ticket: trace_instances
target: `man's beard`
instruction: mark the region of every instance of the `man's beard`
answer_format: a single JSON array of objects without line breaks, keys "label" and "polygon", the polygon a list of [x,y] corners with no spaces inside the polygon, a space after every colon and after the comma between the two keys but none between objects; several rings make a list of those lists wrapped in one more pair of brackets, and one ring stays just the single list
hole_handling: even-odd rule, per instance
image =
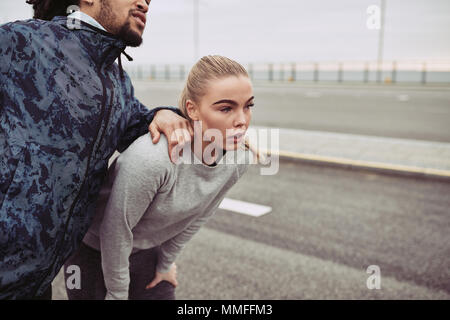
[{"label": "man's beard", "polygon": [[117,35],[127,46],[136,47],[140,46],[141,45],[143,40],[141,36],[136,32],[131,29],[130,22],[128,21],[122,26],[117,34]]},{"label": "man's beard", "polygon": [[[131,25],[129,20],[117,30],[117,27],[110,26],[110,29],[116,29],[114,30],[109,30],[125,43],[125,45],[133,47],[137,47],[141,45],[143,40],[141,36],[136,32],[131,29]],[[97,20],[105,23],[100,23],[103,25],[109,25],[117,19],[110,5],[109,1],[101,0],[101,7],[100,14]],[[131,10],[129,13],[129,18],[133,16]]]}]

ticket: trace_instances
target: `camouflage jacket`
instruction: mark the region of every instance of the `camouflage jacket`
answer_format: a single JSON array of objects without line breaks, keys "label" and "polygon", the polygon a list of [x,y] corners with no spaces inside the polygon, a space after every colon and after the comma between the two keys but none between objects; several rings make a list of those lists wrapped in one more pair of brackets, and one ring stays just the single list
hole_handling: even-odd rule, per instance
[{"label": "camouflage jacket", "polygon": [[112,35],[82,22],[80,28],[73,30],[68,25],[66,17],[55,17],[51,22],[33,19],[5,24],[0,27],[0,251],[0,299],[20,299],[42,294],[52,281],[65,261],[79,245],[93,218],[93,206],[107,169],[108,159],[116,150],[122,151],[138,137],[148,131],[148,125],[157,109],[149,110],[135,98],[132,85],[128,77],[115,62],[125,48],[123,42]]}]

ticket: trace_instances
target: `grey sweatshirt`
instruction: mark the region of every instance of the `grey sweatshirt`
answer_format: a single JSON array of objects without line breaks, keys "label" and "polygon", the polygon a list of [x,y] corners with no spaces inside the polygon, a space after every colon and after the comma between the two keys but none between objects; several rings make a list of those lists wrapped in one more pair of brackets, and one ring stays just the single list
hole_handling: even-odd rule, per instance
[{"label": "grey sweatshirt", "polygon": [[92,225],[82,241],[88,245],[101,251],[103,272],[107,291],[106,299],[128,299],[129,275],[129,257],[131,253],[160,245],[157,270],[163,273],[168,271],[183,247],[216,210],[228,191],[245,172],[252,158],[249,151],[239,150],[226,152],[223,158],[213,167],[202,164],[174,164],[169,160],[167,139],[163,134],[158,144],[153,144],[150,135],[146,134],[138,139],[112,163],[105,182],[101,189],[97,205],[97,212]]}]

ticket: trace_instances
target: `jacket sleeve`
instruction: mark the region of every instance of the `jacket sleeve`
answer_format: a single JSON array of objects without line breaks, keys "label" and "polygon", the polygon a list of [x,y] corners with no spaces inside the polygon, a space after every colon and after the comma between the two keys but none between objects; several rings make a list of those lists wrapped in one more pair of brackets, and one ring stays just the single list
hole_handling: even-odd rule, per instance
[{"label": "jacket sleeve", "polygon": [[163,106],[152,109],[150,109],[143,105],[139,100],[135,98],[134,93],[134,88],[130,83],[131,87],[131,115],[129,119],[127,127],[124,133],[119,141],[117,149],[119,152],[123,152],[134,140],[148,132],[148,128],[154,117],[157,111],[164,109],[171,110],[181,116],[183,116],[181,112],[178,108],[167,106]]},{"label": "jacket sleeve", "polygon": [[135,152],[117,162],[115,168],[115,177],[105,210],[99,233],[102,263],[102,267],[107,294],[105,300],[127,300],[130,280],[129,269],[129,259],[133,246],[133,235],[132,230],[138,223],[151,203],[158,190],[164,183],[164,177],[167,169],[162,162],[151,158],[146,152]]}]

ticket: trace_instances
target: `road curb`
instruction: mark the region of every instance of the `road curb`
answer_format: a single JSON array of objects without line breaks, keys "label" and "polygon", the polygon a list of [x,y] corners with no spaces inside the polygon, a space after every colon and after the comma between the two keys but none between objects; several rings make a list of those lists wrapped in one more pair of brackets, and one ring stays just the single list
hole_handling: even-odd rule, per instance
[{"label": "road curb", "polygon": [[278,152],[272,152],[276,155],[278,155],[280,159],[321,164],[332,166],[342,167],[354,169],[362,169],[384,173],[395,174],[417,177],[424,177],[443,180],[450,180],[450,170],[446,170],[430,168],[426,168],[403,165],[366,161],[319,155],[299,153],[282,150]]}]

